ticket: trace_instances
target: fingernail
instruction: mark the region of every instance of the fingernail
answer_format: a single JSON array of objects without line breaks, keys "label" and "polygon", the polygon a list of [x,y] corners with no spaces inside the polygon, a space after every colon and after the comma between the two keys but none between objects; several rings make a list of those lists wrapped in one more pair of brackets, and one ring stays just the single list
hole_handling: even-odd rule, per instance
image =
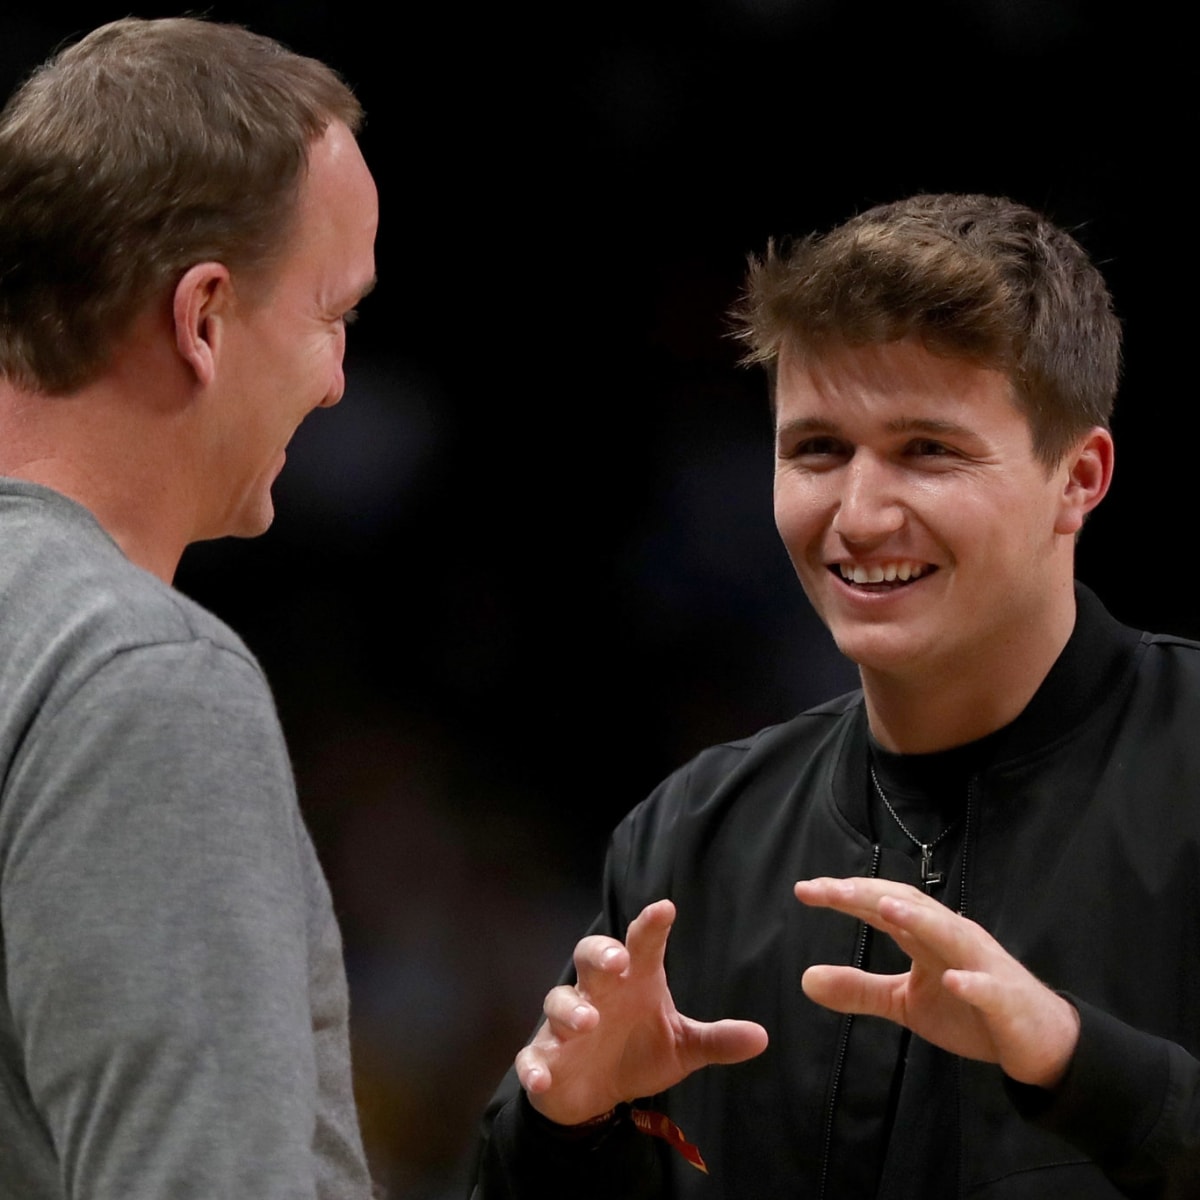
[{"label": "fingernail", "polygon": [[610,947],[603,952],[601,956],[601,965],[606,966],[612,962],[619,953],[618,947]]}]

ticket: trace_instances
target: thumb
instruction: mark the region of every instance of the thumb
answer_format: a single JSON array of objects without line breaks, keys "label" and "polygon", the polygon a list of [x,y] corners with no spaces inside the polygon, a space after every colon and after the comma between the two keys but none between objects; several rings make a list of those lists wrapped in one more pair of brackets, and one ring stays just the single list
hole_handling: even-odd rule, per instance
[{"label": "thumb", "polygon": [[710,1064],[733,1064],[755,1057],[766,1049],[768,1042],[767,1031],[760,1025],[751,1021],[727,1019],[709,1023],[687,1020],[688,1057],[692,1059],[693,1069]]},{"label": "thumb", "polygon": [[801,980],[802,989],[810,1000],[838,1012],[879,1016],[898,1021],[893,1000],[893,989],[896,978],[875,976],[856,968],[821,964],[806,968]]}]

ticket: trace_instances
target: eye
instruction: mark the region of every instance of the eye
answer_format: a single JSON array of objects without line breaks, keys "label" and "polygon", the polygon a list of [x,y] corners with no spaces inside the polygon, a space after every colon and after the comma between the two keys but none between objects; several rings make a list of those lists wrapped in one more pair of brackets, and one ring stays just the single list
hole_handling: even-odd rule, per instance
[{"label": "eye", "polygon": [[941,457],[956,456],[956,451],[944,443],[931,439],[917,439],[907,444],[906,453],[911,456],[918,457]]},{"label": "eye", "polygon": [[803,459],[817,462],[842,458],[849,452],[845,443],[831,436],[821,435],[801,439],[790,447],[780,446],[780,457],[788,459]]}]

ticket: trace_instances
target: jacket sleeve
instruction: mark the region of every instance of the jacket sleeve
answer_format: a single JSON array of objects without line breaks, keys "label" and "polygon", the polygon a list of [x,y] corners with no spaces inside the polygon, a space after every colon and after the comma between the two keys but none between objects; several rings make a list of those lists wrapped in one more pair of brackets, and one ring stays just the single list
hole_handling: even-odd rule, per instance
[{"label": "jacket sleeve", "polygon": [[470,1200],[560,1200],[567,1195],[574,1200],[662,1200],[666,1195],[654,1140],[638,1131],[625,1111],[600,1130],[578,1132],[558,1129],[532,1109],[511,1070],[489,1107],[477,1160],[477,1172]]},{"label": "jacket sleeve", "polygon": [[1025,1118],[1063,1137],[1099,1164],[1113,1182],[1127,1197],[1180,1199],[1200,1195],[1200,1063],[1179,1045],[1135,1029],[1074,996],[1067,996],[1080,1012],[1080,1041],[1067,1075],[1054,1092],[1010,1083],[1009,1092]]},{"label": "jacket sleeve", "polygon": [[[555,1125],[538,1114],[528,1102],[513,1069],[509,1070],[485,1112],[475,1166],[475,1177],[469,1200],[575,1200],[666,1200],[670,1195],[662,1162],[663,1142],[639,1131],[623,1108],[613,1123],[597,1131],[575,1132]],[[584,935],[601,933],[623,939],[630,918],[646,901],[640,896],[628,896],[628,883],[633,855],[630,843],[635,829],[636,810],[616,830],[606,860],[604,876],[604,909]],[[576,975],[569,963],[557,983],[573,983]]]},{"label": "jacket sleeve", "polygon": [[320,1104],[328,1051],[313,1023],[309,925],[314,919],[311,849],[299,818],[291,772],[271,697],[256,664],[227,649],[199,640],[122,651],[89,678],[54,712],[39,713],[5,785],[0,887],[12,1022],[27,1081],[28,1127],[43,1129],[70,1200],[126,1200],[134,1196],[308,1198],[331,1195],[329,1169],[338,1177],[338,1197],[371,1194],[351,1105],[344,1128],[329,1125]]}]

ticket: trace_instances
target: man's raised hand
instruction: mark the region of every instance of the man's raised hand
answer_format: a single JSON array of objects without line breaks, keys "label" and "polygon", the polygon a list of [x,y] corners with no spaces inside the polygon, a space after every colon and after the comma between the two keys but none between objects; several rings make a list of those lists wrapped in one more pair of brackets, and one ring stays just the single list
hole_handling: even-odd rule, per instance
[{"label": "man's raised hand", "polygon": [[697,1021],[678,1013],[669,990],[664,969],[664,953],[676,910],[669,900],[661,900],[645,907],[629,926],[625,943],[598,934],[583,938],[574,950],[577,984],[557,986],[548,993],[544,1006],[545,1021],[530,1044],[518,1054],[515,1064],[518,1077],[534,1107],[551,1120],[570,1126],[605,1114],[620,1103],[666,1090],[699,1068],[716,1063],[736,1063],[758,1055],[767,1046],[767,1033],[760,1025],[743,1020]]},{"label": "man's raised hand", "polygon": [[827,907],[858,918],[889,935],[912,960],[911,970],[901,975],[877,975],[846,966],[816,965],[805,971],[801,985],[811,999],[834,1010],[884,1017],[907,1027],[922,1038],[956,1055],[996,1063],[1016,1081],[1053,1088],[1066,1072],[1078,1040],[1079,1018],[1073,1005],[1043,984],[982,928],[910,885],[879,879],[820,879],[797,882],[794,893],[801,902],[816,907]]}]

